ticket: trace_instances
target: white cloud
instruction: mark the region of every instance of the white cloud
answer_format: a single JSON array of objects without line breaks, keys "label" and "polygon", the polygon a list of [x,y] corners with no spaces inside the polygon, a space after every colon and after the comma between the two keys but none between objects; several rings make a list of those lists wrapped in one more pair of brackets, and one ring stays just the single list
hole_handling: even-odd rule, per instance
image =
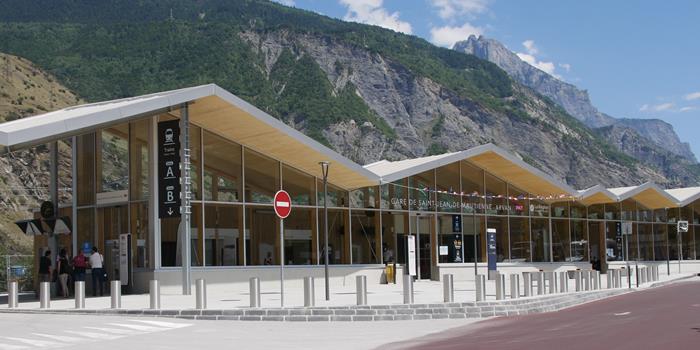
[{"label": "white cloud", "polygon": [[339,0],[340,4],[347,7],[347,12],[344,17],[344,20],[368,24],[379,26],[408,34],[412,34],[412,28],[410,23],[399,20],[399,12],[389,13],[383,6],[383,0]]},{"label": "white cloud", "polygon": [[674,103],[661,103],[663,104],[653,105],[645,104],[640,107],[640,112],[659,112],[672,110],[675,106]]},{"label": "white cloud", "polygon": [[433,27],[430,31],[431,38],[430,41],[437,45],[451,48],[457,41],[465,40],[467,38],[472,34],[478,36],[482,34],[483,30],[479,27],[475,27],[468,23],[461,26],[455,26]]},{"label": "white cloud", "polygon": [[[529,39],[530,40],[525,40],[522,44],[525,49],[526,53],[520,52],[516,52],[516,55],[523,61],[529,64],[534,67],[539,69],[552,76],[563,81],[563,77],[556,72],[556,68],[557,66],[554,62],[548,61],[544,61],[540,60],[535,56],[540,53],[540,51],[533,40]],[[557,65],[564,69],[568,72],[570,71],[571,67],[569,64],[564,63]]]},{"label": "white cloud", "polygon": [[532,40],[527,40],[522,43],[522,45],[525,47],[526,51],[529,55],[533,55],[533,56],[539,53],[539,51],[535,45],[535,42]]},{"label": "white cloud", "polygon": [[488,0],[430,0],[432,6],[437,8],[439,16],[444,19],[451,19],[460,15],[481,13],[486,10],[487,6]]},{"label": "white cloud", "polygon": [[700,92],[692,92],[694,93],[690,93],[684,96],[685,100],[689,100],[688,101],[692,100],[696,100],[700,99]]},{"label": "white cloud", "polygon": [[679,109],[679,112],[685,112],[695,110],[697,109],[697,107],[693,107],[687,106],[685,107],[683,107]]},{"label": "white cloud", "polygon": [[284,5],[291,7],[295,6],[295,1],[293,0],[274,0],[272,1],[277,2]]},{"label": "white cloud", "polygon": [[570,72],[571,66],[570,64],[566,63],[559,63],[558,66],[564,69],[567,73]]}]

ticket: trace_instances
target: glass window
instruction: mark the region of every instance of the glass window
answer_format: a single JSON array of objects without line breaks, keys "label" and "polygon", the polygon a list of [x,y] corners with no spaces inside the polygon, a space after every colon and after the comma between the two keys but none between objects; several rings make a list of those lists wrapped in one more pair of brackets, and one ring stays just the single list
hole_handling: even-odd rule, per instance
[{"label": "glass window", "polygon": [[530,200],[530,206],[529,204],[530,211],[530,215],[534,217],[548,217],[550,214],[550,207],[548,203],[542,200],[534,199],[535,195],[530,196],[534,198]]},{"label": "glass window", "polygon": [[689,223],[692,223],[692,209],[691,205],[688,205],[681,208],[680,209],[680,220],[689,221]]},{"label": "glass window", "polygon": [[621,203],[621,220],[626,221],[636,221],[637,219],[637,213],[636,202],[630,199],[627,199]]},{"label": "glass window", "polygon": [[271,207],[257,206],[246,206],[246,244],[247,254],[246,256],[248,265],[279,265],[279,220]]},{"label": "glass window", "polygon": [[696,255],[694,237],[694,229],[693,225],[689,225],[689,229],[687,233],[682,233],[682,256],[683,260],[696,260]]},{"label": "glass window", "polygon": [[561,219],[552,219],[552,241],[553,261],[558,262],[566,262],[571,261],[570,252],[570,242],[569,235],[570,231],[569,226],[569,220]]},{"label": "glass window", "polygon": [[121,124],[101,131],[99,140],[100,146],[98,149],[100,162],[97,165],[101,168],[97,172],[99,179],[99,192],[107,192],[127,190],[129,185],[128,181],[129,175],[128,171],[129,167],[128,162],[128,135],[129,133],[128,124]]},{"label": "glass window", "polygon": [[464,195],[462,198],[463,213],[485,213],[483,208],[484,202],[483,196],[484,194],[484,171],[476,167],[465,161],[460,162],[461,170],[461,177],[462,191]]},{"label": "glass window", "polygon": [[436,184],[437,210],[443,212],[459,213],[461,209],[460,182],[460,162],[456,162],[436,169]]},{"label": "glass window", "polygon": [[507,188],[506,183],[487,173],[485,179],[486,198],[485,200],[487,209],[485,213],[492,215],[508,215],[507,204]]},{"label": "glass window", "polygon": [[[329,246],[328,250],[329,260],[329,264],[342,264],[347,263],[346,258],[346,247],[347,245],[345,239],[347,237],[346,230],[347,227],[346,222],[347,210],[332,210],[328,209],[328,228]],[[319,221],[321,229],[319,232],[319,236],[320,264],[325,264],[325,241],[323,231],[323,218],[322,210],[319,210]],[[390,245],[387,249],[391,249]]]},{"label": "glass window", "polygon": [[204,236],[205,246],[206,266],[238,266],[243,265],[242,224],[242,207],[235,205],[205,204],[205,229]]},{"label": "glass window", "polygon": [[659,223],[666,223],[667,221],[667,213],[665,209],[657,209],[653,211],[654,217],[654,222]]},{"label": "glass window", "polygon": [[204,228],[202,220],[202,211],[203,209],[201,203],[194,203],[191,208],[192,212],[191,217],[191,249],[191,262],[192,266],[202,266],[205,258],[204,253],[203,239],[204,235]]},{"label": "glass window", "polygon": [[692,222],[695,224],[700,224],[700,200],[697,200],[691,204],[693,208],[693,217]]},{"label": "glass window", "polygon": [[551,244],[549,232],[549,219],[541,219],[533,218],[531,221],[531,226],[533,246],[533,262],[551,262],[550,246]]},{"label": "glass window", "polygon": [[571,218],[586,218],[587,216],[587,208],[583,205],[577,202],[571,202],[570,205],[570,214]]},{"label": "glass window", "polygon": [[377,187],[366,187],[361,189],[355,190],[350,192],[350,197],[351,207],[356,208],[377,208],[377,203],[378,197],[377,193],[378,189]]},{"label": "glass window", "polygon": [[637,210],[638,220],[644,222],[652,222],[653,220],[653,211],[645,207],[639,203],[637,203]]},{"label": "glass window", "polygon": [[129,124],[130,132],[130,139],[129,137],[130,147],[129,151],[130,153],[130,200],[140,200],[149,198],[149,141],[150,127],[151,123],[150,118],[138,121]]},{"label": "glass window", "polygon": [[434,210],[434,176],[435,174],[433,170],[430,170],[417,175],[411,176],[409,179],[409,187],[411,188],[410,195],[410,203],[411,210],[426,211],[430,211]]},{"label": "glass window", "polygon": [[605,223],[606,231],[606,255],[607,261],[619,261],[623,260],[623,253],[622,255],[623,246],[620,223],[619,221],[614,221]]},{"label": "glass window", "polygon": [[604,205],[602,204],[595,204],[588,207],[588,219],[598,220],[602,220],[604,217]]},{"label": "glass window", "polygon": [[72,152],[71,139],[57,141],[58,147],[58,179],[59,183],[58,196],[59,204],[65,204],[72,205]]},{"label": "glass window", "polygon": [[676,223],[678,220],[680,214],[679,209],[680,208],[670,208],[666,210],[667,214],[667,222],[670,223]]},{"label": "glass window", "polygon": [[604,205],[605,211],[605,219],[608,220],[620,220],[620,203],[609,203]]},{"label": "glass window", "polygon": [[678,239],[677,224],[668,224],[667,227],[667,233],[668,255],[670,260],[679,260],[678,253]]},{"label": "glass window", "polygon": [[364,264],[379,263],[380,252],[378,250],[379,243],[375,228],[378,226],[379,212],[370,210],[364,211],[358,210],[352,212],[352,222],[351,226],[352,230],[352,263],[357,264]]},{"label": "glass window", "polygon": [[[328,207],[348,207],[348,192],[333,185],[328,182]],[[322,207],[324,204],[323,181],[319,179],[318,184],[318,205]]]},{"label": "glass window", "polygon": [[383,209],[408,210],[408,204],[406,196],[406,190],[402,183],[405,180],[400,180],[389,184],[385,184],[381,186],[381,196],[382,200],[381,207]]},{"label": "glass window", "polygon": [[95,244],[95,208],[86,208],[84,209],[78,209],[77,214],[77,247],[85,252],[90,253],[91,249]]},{"label": "glass window", "polygon": [[192,198],[198,200],[202,200],[202,194],[201,187],[202,189],[201,178],[201,151],[202,153],[201,143],[202,133],[201,128],[191,125],[190,128],[190,168],[191,186]]},{"label": "glass window", "polygon": [[285,263],[289,265],[309,265],[314,264],[315,257],[314,248],[316,240],[316,233],[314,232],[312,223],[315,222],[315,209],[303,208],[295,208],[291,213],[284,221],[284,229]]},{"label": "glass window", "polygon": [[509,254],[510,250],[508,228],[508,218],[504,217],[488,217],[487,222],[487,229],[492,228],[496,228],[496,249],[497,261],[500,262],[511,259]]},{"label": "glass window", "polygon": [[283,189],[288,192],[292,200],[292,203],[298,205],[315,205],[315,178],[309,175],[283,164]]},{"label": "glass window", "polygon": [[403,246],[397,246],[397,236],[404,237],[408,234],[407,223],[407,214],[403,213],[390,213],[384,212],[382,215],[382,227],[383,225],[382,241],[383,259],[385,264],[396,262],[399,263],[404,263],[396,260],[401,252],[400,256],[404,257],[403,252]]},{"label": "glass window", "polygon": [[653,252],[653,244],[652,225],[647,223],[644,224],[637,224],[637,230],[638,242],[639,256],[640,260],[647,261],[654,261]]},{"label": "glass window", "polygon": [[463,243],[464,247],[465,262],[473,262],[476,257],[479,262],[486,262],[486,247],[484,221],[485,220],[483,216],[470,216],[464,215],[462,224],[464,233],[464,239]]},{"label": "glass window", "polygon": [[77,149],[77,194],[78,196],[77,201],[79,206],[92,205],[95,203],[95,134],[91,133],[91,134],[82,135],[77,137],[76,147]]},{"label": "glass window", "polygon": [[527,262],[531,261],[531,258],[533,243],[530,237],[530,227],[528,218],[510,218],[510,261],[515,262]]},{"label": "glass window", "polygon": [[150,263],[150,245],[148,203],[144,201],[145,202],[131,203],[131,224],[132,242],[132,254],[136,267],[143,268],[152,267]]},{"label": "glass window", "polygon": [[[438,254],[440,263],[460,263],[464,262],[463,255],[463,239],[461,230],[459,230],[461,225],[456,225],[455,218],[461,223],[461,219],[459,215],[438,215]],[[456,232],[455,229],[459,229]]]},{"label": "glass window", "polygon": [[279,163],[276,161],[251,150],[245,148],[245,176],[246,180],[245,184],[246,202],[271,204],[275,193],[279,190],[280,186],[279,175]]},{"label": "glass window", "polygon": [[529,201],[527,193],[511,185],[508,185],[508,195],[509,211],[510,215],[520,216],[524,215],[528,215],[529,209]]},{"label": "glass window", "polygon": [[628,240],[628,244],[627,251],[623,252],[626,260],[638,260],[638,224],[634,223],[632,225],[632,235],[627,236]]},{"label": "glass window", "polygon": [[667,245],[667,225],[663,224],[653,224],[654,236],[654,257],[656,261],[665,261],[668,255],[667,250],[668,246]]},{"label": "glass window", "polygon": [[[161,266],[181,266],[181,252],[180,245],[182,244],[180,231],[180,218],[175,218],[161,219]],[[201,221],[202,211],[201,203],[193,203],[191,210],[191,241],[190,245],[191,249],[191,266],[202,266],[203,256],[202,241],[203,229]]]},{"label": "glass window", "polygon": [[572,253],[571,262],[585,262],[589,260],[588,255],[588,246],[589,244],[586,221],[582,220],[571,220],[571,255]]},{"label": "glass window", "polygon": [[552,217],[564,218],[568,218],[569,216],[569,203],[571,202],[566,201],[568,202],[559,202],[552,204]]},{"label": "glass window", "polygon": [[242,201],[242,185],[241,146],[226,140],[218,136],[208,132],[204,132],[203,138],[204,160],[204,179],[203,184],[205,200],[224,202],[238,202]]}]

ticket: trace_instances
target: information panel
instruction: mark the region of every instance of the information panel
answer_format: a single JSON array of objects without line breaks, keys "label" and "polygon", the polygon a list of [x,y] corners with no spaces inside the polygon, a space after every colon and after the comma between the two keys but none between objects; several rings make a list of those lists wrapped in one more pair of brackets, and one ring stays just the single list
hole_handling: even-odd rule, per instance
[{"label": "information panel", "polygon": [[417,276],[416,263],[416,245],[415,236],[411,235],[406,236],[407,245],[408,269],[409,275],[413,276]]},{"label": "information panel", "polygon": [[163,218],[180,217],[180,209],[181,203],[180,192],[181,188],[180,179],[180,132],[178,120],[158,122],[158,186],[159,208],[159,218]]},{"label": "information panel", "polygon": [[496,229],[492,228],[487,228],[487,247],[488,265],[489,279],[493,279],[497,271],[497,255],[496,250],[497,244],[496,233]]}]

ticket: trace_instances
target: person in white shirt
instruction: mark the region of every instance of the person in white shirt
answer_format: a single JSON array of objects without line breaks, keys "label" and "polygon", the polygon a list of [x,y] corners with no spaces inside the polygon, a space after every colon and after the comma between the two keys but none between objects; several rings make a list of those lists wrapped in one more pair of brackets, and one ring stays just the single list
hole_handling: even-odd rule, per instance
[{"label": "person in white shirt", "polygon": [[105,272],[103,266],[104,259],[102,255],[98,251],[97,247],[92,247],[92,253],[89,258],[89,263],[92,270],[92,286],[93,284],[92,292],[93,296],[97,296],[98,287],[100,296],[103,296],[104,292],[104,288]]}]

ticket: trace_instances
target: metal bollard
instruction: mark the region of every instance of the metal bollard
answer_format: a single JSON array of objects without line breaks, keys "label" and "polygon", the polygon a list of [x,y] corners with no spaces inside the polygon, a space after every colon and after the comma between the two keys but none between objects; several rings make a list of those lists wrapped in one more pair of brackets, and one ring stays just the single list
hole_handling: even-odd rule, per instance
[{"label": "metal bollard", "polygon": [[575,287],[575,291],[578,292],[582,291],[582,271],[580,270],[576,270],[574,271]]},{"label": "metal bollard", "polygon": [[486,282],[485,275],[476,275],[475,277],[476,293],[476,301],[481,301],[485,300],[486,292]]},{"label": "metal bollard", "polygon": [[608,290],[609,289],[613,288],[613,270],[609,269],[607,270],[606,277],[607,282],[606,286]]},{"label": "metal bollard", "polygon": [[[304,277],[304,307],[311,307],[315,306],[315,285],[313,277]],[[254,307],[252,304],[253,299],[251,294],[251,307]],[[259,308],[259,300],[258,302],[258,306],[254,306]],[[259,292],[258,297],[259,299]]]},{"label": "metal bollard", "polygon": [[529,272],[523,272],[523,276],[524,294],[525,297],[529,297],[532,296],[532,274]]},{"label": "metal bollard", "polygon": [[120,309],[121,307],[121,282],[118,280],[114,280],[110,282],[111,309]]},{"label": "metal bollard", "polygon": [[559,291],[560,293],[564,293],[568,292],[568,272],[566,271],[563,271],[559,272]]},{"label": "metal bollard", "polygon": [[519,275],[517,274],[511,274],[510,277],[510,295],[512,299],[514,299],[519,298],[520,294],[520,282]]},{"label": "metal bollard", "polygon": [[40,285],[40,308],[42,309],[46,309],[50,308],[50,282],[41,282]]},{"label": "metal bollard", "polygon": [[537,294],[540,295],[544,295],[545,293],[544,276],[544,272],[540,271],[541,272],[537,272]]},{"label": "metal bollard", "polygon": [[259,308],[261,304],[260,287],[260,283],[259,278],[255,277],[249,278],[249,285],[250,307],[253,308]]},{"label": "metal bollard", "polygon": [[653,281],[653,269],[649,267],[644,267],[645,276],[644,279],[645,282],[649,282]]},{"label": "metal bollard", "polygon": [[598,271],[592,270],[594,271],[590,271],[591,283],[591,290],[598,290],[598,280],[597,275]]},{"label": "metal bollard", "polygon": [[659,279],[659,266],[657,265],[653,265],[652,268],[652,281],[658,281]]},{"label": "metal bollard", "polygon": [[454,279],[452,274],[447,274],[443,276],[443,301],[446,303],[450,303],[454,302]]},{"label": "metal bollard", "polygon": [[584,270],[580,272],[582,273],[581,274],[583,282],[583,290],[586,291],[590,291],[591,289],[591,284],[590,271],[588,270]]},{"label": "metal bollard", "polygon": [[150,304],[150,309],[151,309],[155,310],[160,309],[161,305],[160,298],[160,288],[159,281],[157,280],[150,280],[149,284]]},{"label": "metal bollard", "polygon": [[547,278],[549,281],[549,294],[555,294],[557,291],[557,273],[553,271],[549,271],[551,272],[547,272]]},{"label": "metal bollard", "polygon": [[621,288],[622,286],[622,270],[618,269],[616,272],[615,277],[616,275],[616,280],[615,282],[616,288]]},{"label": "metal bollard", "polygon": [[413,277],[410,275],[404,275],[403,280],[403,303],[406,304],[413,304],[414,300],[413,285]]},{"label": "metal bollard", "polygon": [[10,309],[16,308],[19,306],[18,297],[18,283],[17,281],[13,281],[9,283],[8,294],[8,308],[12,308]]},{"label": "metal bollard", "polygon": [[357,305],[367,305],[367,287],[366,276],[362,275],[358,275],[360,276],[356,276],[356,293]]},{"label": "metal bollard", "polygon": [[496,298],[497,300],[501,300],[505,299],[505,275],[499,273],[499,274],[496,275],[495,284],[496,282]]},{"label": "metal bollard", "polygon": [[200,310],[208,308],[207,307],[206,283],[204,279],[197,279],[196,282],[196,309]]},{"label": "metal bollard", "polygon": [[74,287],[75,309],[84,309],[85,307],[85,282],[83,281],[77,281],[74,283]]}]

